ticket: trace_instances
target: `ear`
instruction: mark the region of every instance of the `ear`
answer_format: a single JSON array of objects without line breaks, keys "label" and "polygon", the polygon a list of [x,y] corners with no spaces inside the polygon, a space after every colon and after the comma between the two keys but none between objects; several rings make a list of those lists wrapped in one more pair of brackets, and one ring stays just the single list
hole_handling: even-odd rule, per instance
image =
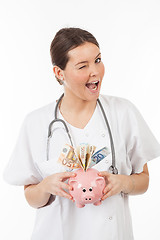
[{"label": "ear", "polygon": [[95,182],[101,186],[103,186],[105,182],[104,178],[102,177],[97,177],[95,181],[97,181]]},{"label": "ear", "polygon": [[55,65],[53,68],[53,72],[54,72],[56,78],[61,80],[62,82],[64,79],[64,77],[63,70],[59,67]]},{"label": "ear", "polygon": [[77,184],[77,180],[71,180],[73,179],[69,180],[69,185],[73,187]]}]

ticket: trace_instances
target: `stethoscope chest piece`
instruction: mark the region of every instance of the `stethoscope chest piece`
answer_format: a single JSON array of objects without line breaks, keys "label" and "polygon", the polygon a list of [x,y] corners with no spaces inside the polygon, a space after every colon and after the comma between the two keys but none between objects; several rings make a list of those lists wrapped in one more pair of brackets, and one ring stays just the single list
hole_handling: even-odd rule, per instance
[{"label": "stethoscope chest piece", "polygon": [[112,164],[109,168],[109,172],[113,174],[118,174],[118,169],[115,167],[112,166]]}]

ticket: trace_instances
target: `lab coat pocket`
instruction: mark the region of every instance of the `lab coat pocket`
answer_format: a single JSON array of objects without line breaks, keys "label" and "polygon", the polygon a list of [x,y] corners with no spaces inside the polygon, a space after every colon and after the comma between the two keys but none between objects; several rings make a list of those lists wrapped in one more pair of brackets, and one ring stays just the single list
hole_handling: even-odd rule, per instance
[{"label": "lab coat pocket", "polygon": [[111,153],[102,160],[93,166],[93,168],[97,169],[99,171],[109,171],[109,168],[112,164],[112,158]]}]

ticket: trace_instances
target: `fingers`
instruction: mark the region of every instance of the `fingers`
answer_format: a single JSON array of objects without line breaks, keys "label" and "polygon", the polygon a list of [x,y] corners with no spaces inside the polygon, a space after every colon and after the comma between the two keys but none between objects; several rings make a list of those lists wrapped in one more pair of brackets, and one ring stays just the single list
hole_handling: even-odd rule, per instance
[{"label": "fingers", "polygon": [[60,184],[60,188],[66,189],[70,191],[74,190],[73,189],[73,187],[66,183],[62,182],[60,182],[59,186]]},{"label": "fingers", "polygon": [[[67,198],[71,200],[73,200],[73,197],[67,192],[65,190],[71,191],[73,189],[72,186],[71,186],[68,184],[62,181],[64,181],[64,175],[66,180],[68,177],[69,176],[71,176],[71,174],[67,175],[69,174],[63,174],[59,177],[62,179],[58,182],[56,189],[56,195]],[[73,177],[73,174],[72,175]]]},{"label": "fingers", "polygon": [[60,181],[65,181],[69,178],[71,177],[75,177],[76,175],[76,173],[66,172],[62,172],[64,173],[58,173],[58,178],[59,176]]},{"label": "fingers", "polygon": [[110,184],[108,184],[103,191],[104,194],[102,198],[101,199],[102,201],[109,197],[111,197],[113,194],[113,186]]},{"label": "fingers", "polygon": [[104,195],[101,199],[103,201],[107,198],[113,196],[113,195],[112,191],[109,191],[108,193]]},{"label": "fingers", "polygon": [[99,176],[100,176],[105,178],[107,186],[104,188],[103,193],[104,194],[102,198],[101,199],[102,201],[109,197],[113,195],[112,190],[113,187],[111,183],[109,183],[109,181],[111,174],[109,172],[105,171],[101,172],[100,171]]},{"label": "fingers", "polygon": [[104,177],[107,181],[109,177],[110,177],[111,173],[104,171],[105,172],[101,172],[98,174],[100,177]]},{"label": "fingers", "polygon": [[102,171],[101,173],[100,171],[98,175],[102,177],[108,177],[112,174],[106,171]]},{"label": "fingers", "polygon": [[70,200],[73,200],[73,197],[68,193],[62,189],[58,187],[55,189],[55,195],[62,197],[64,197]]},{"label": "fingers", "polygon": [[103,194],[104,194],[102,198],[101,199],[102,201],[109,197],[113,196],[113,195],[117,194],[116,187],[117,189],[116,184],[117,186],[115,179],[116,176],[115,176],[112,174],[106,171],[103,171],[99,173],[99,177],[100,176],[104,177],[105,180],[107,185],[106,186],[104,190],[103,189]]},{"label": "fingers", "polygon": [[71,200],[73,200],[72,196],[67,192],[67,190],[70,191],[72,190],[72,186],[71,186],[65,182],[68,178],[76,176],[76,174],[72,172],[65,172],[61,173],[58,173],[51,175],[47,177],[43,180],[43,189],[45,189],[44,191],[49,193],[53,195],[56,195],[67,198]]},{"label": "fingers", "polygon": [[111,174],[110,173],[106,171],[101,171],[103,172],[99,172],[98,176],[99,174],[99,176],[104,178],[107,185],[109,182],[109,181]]},{"label": "fingers", "polygon": [[65,182],[68,178],[73,177],[77,176],[76,175],[76,173],[66,172],[62,172],[64,173],[60,173],[59,176],[60,178],[59,189],[61,189],[57,195],[59,195],[59,196],[67,198],[73,202],[74,202],[74,200],[72,196],[68,193],[65,191],[63,190],[65,189],[69,191],[72,191],[73,189],[73,187],[66,183]]},{"label": "fingers", "polygon": [[121,175],[116,175],[108,173],[104,172],[106,173],[102,173],[103,176],[105,176],[107,186],[106,184],[106,186],[103,192],[104,193],[104,197],[103,195],[102,200],[105,200],[107,198],[120,193],[122,190],[122,186],[123,186],[121,178]]},{"label": "fingers", "polygon": [[66,183],[65,184],[62,180],[62,182],[59,182],[57,185],[56,190],[55,188],[56,195],[67,198],[71,200],[74,198],[67,192],[65,190],[71,191],[73,189],[72,186],[71,186]]}]

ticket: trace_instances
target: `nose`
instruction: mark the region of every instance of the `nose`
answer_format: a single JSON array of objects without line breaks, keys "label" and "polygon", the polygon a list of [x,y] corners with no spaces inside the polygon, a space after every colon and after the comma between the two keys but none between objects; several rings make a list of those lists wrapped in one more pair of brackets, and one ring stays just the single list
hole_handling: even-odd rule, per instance
[{"label": "nose", "polygon": [[91,201],[93,199],[89,198],[85,198],[86,201],[89,201],[87,200]]},{"label": "nose", "polygon": [[98,76],[99,73],[96,66],[94,65],[90,67],[90,77],[94,77]]}]

